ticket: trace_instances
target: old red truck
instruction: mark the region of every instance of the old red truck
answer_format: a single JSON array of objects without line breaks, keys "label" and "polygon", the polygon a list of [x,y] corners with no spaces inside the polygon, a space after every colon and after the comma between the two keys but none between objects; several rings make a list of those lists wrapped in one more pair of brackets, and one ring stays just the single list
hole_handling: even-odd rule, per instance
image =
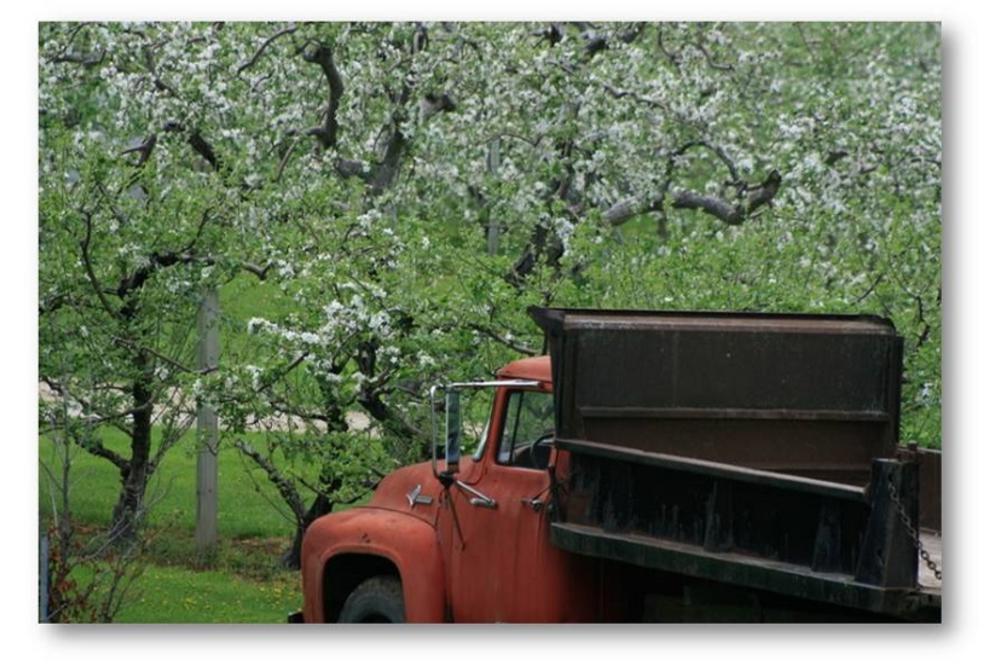
[{"label": "old red truck", "polygon": [[[529,313],[545,331],[549,355],[511,362],[491,380],[436,387],[430,401],[444,427],[431,461],[399,469],[382,480],[368,505],[337,512],[315,521],[304,537],[302,561],[303,608],[293,622],[511,622],[893,620],[941,621],[940,455],[898,445],[902,343],[891,323],[878,317],[533,309]],[[460,455],[462,401],[470,391],[493,391],[491,413],[475,452]]]}]

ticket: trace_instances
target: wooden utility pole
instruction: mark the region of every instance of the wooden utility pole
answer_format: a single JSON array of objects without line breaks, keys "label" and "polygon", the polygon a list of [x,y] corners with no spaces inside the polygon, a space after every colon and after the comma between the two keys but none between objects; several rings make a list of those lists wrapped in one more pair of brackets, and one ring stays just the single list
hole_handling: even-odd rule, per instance
[{"label": "wooden utility pole", "polygon": [[[217,544],[217,490],[218,468],[217,457],[219,437],[218,430],[218,415],[210,405],[199,403],[197,415],[197,502],[195,540],[198,551],[203,554],[210,552]],[[219,298],[216,288],[210,288],[205,291],[198,315],[197,325],[198,339],[198,368],[204,372],[208,372],[218,367],[220,349],[218,324],[219,312]]]},{"label": "wooden utility pole", "polygon": [[[490,255],[496,255],[499,248],[499,224],[494,215],[491,208],[487,231],[487,253]],[[494,177],[499,167],[499,139],[494,139],[489,142],[487,157],[487,170]]]}]

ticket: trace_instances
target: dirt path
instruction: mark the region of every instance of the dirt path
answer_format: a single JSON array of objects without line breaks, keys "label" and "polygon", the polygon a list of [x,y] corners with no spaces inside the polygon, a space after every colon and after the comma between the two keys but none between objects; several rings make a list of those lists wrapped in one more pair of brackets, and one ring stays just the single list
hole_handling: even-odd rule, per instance
[{"label": "dirt path", "polygon": [[[308,421],[297,416],[278,413],[255,418],[248,418],[245,424],[247,430],[258,432],[276,431],[301,433],[309,431],[311,426],[316,429],[323,430],[325,426],[322,421]],[[349,431],[362,432],[377,429],[368,415],[360,411],[350,411],[345,415]],[[45,402],[56,403],[62,398],[43,382],[39,382],[39,398]],[[180,406],[182,411],[192,417],[196,414],[193,401],[180,398],[176,401]],[[82,406],[71,400],[68,405],[68,413],[75,418],[85,415]],[[159,422],[166,411],[165,405],[154,406],[153,423]]]}]

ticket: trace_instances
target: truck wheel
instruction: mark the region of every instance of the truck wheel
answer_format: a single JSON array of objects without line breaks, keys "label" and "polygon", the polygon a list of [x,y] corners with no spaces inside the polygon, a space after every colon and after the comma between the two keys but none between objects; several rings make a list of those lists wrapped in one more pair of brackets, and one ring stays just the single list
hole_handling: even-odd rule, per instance
[{"label": "truck wheel", "polygon": [[405,613],[401,583],[399,579],[393,576],[377,576],[367,579],[358,585],[345,601],[338,619],[339,623],[405,623]]}]

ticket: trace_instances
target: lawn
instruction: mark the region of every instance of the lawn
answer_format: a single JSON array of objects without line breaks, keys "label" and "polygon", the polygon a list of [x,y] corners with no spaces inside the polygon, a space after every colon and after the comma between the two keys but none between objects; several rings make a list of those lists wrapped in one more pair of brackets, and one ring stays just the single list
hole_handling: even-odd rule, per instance
[{"label": "lawn", "polygon": [[137,582],[133,598],[115,620],[121,623],[272,623],[285,621],[287,613],[301,608],[298,572],[285,572],[275,575],[269,580],[257,580],[239,577],[226,570],[211,570],[197,571],[180,567],[149,565]]},{"label": "lawn", "polygon": [[[144,570],[115,621],[133,623],[251,623],[284,622],[287,613],[300,607],[299,573],[282,569],[277,562],[295,530],[293,524],[283,516],[277,494],[259,469],[249,467],[234,448],[222,448],[219,457],[219,548],[210,560],[198,556],[192,539],[195,519],[195,458],[193,433],[189,433],[165,458],[150,485],[149,546],[143,558]],[[94,532],[106,526],[119,489],[117,474],[110,464],[79,449],[72,453],[71,498],[75,520],[81,532]],[[41,463],[56,471],[58,446],[44,436],[40,441],[39,504],[43,519],[51,514],[50,484]],[[101,432],[108,447],[125,452],[125,437],[112,429]]]},{"label": "lawn", "polygon": [[[293,532],[293,527],[277,493],[262,471],[252,466],[233,448],[223,446],[219,454],[218,491],[218,520],[220,536],[233,538],[287,536]],[[176,528],[193,533],[195,521],[196,477],[195,438],[193,430],[187,433],[164,458],[148,489],[147,500],[150,506],[149,523],[154,528]],[[104,460],[78,449],[72,452],[71,501],[75,519],[86,524],[107,524],[116,499],[119,485],[117,470]],[[119,453],[128,454],[128,443],[125,435],[107,427],[101,433],[105,446]],[[58,468],[56,448],[47,437],[40,439],[40,461],[54,471]],[[44,516],[52,512],[46,471],[39,469],[39,505]],[[246,439],[252,440],[259,437],[251,433]],[[154,443],[160,433],[154,431]]]}]

